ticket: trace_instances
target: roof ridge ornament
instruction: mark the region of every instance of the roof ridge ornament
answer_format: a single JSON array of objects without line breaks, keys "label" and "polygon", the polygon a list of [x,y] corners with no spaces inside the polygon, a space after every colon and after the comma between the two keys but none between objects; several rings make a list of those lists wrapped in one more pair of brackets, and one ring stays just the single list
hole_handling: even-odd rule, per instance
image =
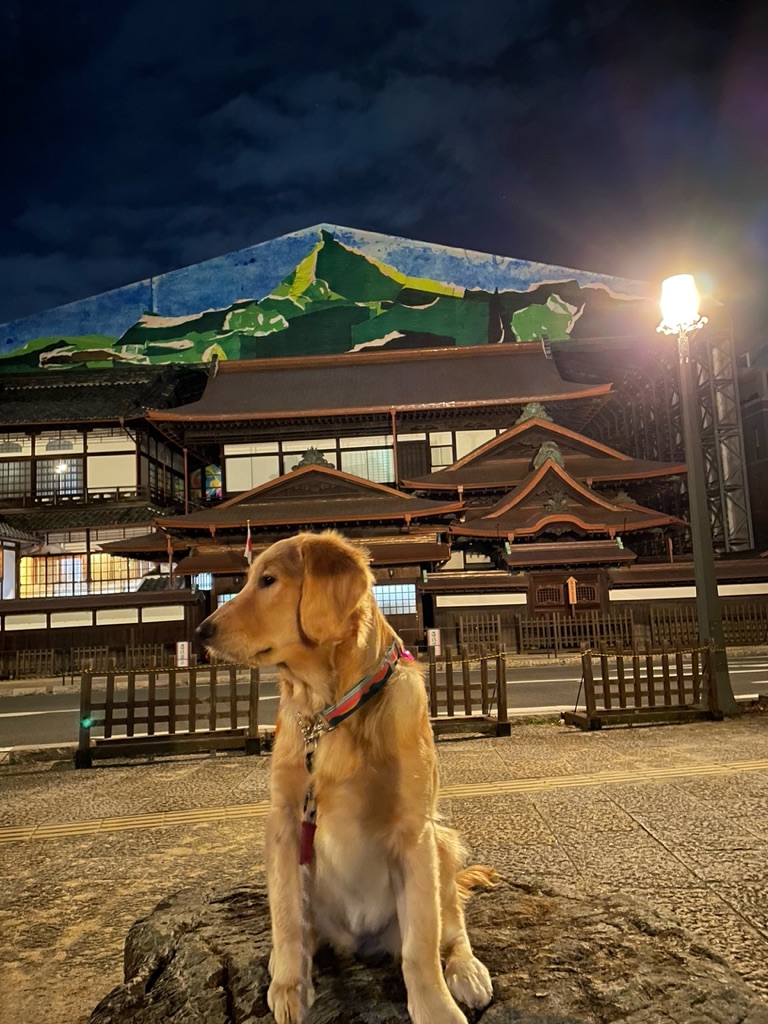
[{"label": "roof ridge ornament", "polygon": [[533,401],[527,403],[523,408],[521,413],[514,425],[516,426],[521,424],[532,418],[537,418],[549,422],[554,422],[551,416],[547,413],[544,405],[537,401]]},{"label": "roof ridge ornament", "polygon": [[534,470],[538,470],[546,461],[552,461],[562,469],[565,468],[564,458],[560,449],[556,442],[548,440],[542,443],[533,459],[533,466]]}]

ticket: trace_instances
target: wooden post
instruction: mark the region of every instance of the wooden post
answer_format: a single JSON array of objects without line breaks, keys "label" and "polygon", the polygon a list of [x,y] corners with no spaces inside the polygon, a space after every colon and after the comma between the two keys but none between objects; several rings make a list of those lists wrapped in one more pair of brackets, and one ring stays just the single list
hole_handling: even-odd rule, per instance
[{"label": "wooden post", "polygon": [[489,713],[488,674],[487,653],[484,644],[480,646],[480,675],[481,697],[481,704],[482,714],[486,717]]},{"label": "wooden post", "polygon": [[428,649],[429,668],[428,666],[428,685],[430,712],[430,716],[435,719],[438,715],[437,686],[437,669],[435,648],[431,645]]},{"label": "wooden post", "polygon": [[230,725],[230,729],[236,729],[238,725],[237,694],[237,666],[231,665],[229,672],[229,695]]},{"label": "wooden post", "polygon": [[646,678],[647,692],[649,707],[656,708],[655,681],[653,659],[649,646],[646,649]]},{"label": "wooden post", "polygon": [[245,755],[259,755],[261,751],[260,739],[258,731],[259,719],[260,673],[258,668],[251,668],[249,682],[249,708],[248,725],[245,743]]},{"label": "wooden post", "polygon": [[114,699],[115,683],[115,672],[111,668],[107,673],[106,681],[105,708],[103,727],[104,738],[107,739],[112,736],[113,726]]},{"label": "wooden post", "polygon": [[127,704],[126,713],[126,733],[127,737],[133,737],[135,730],[135,709],[136,689],[135,670],[130,670],[127,676],[127,683],[126,700]]},{"label": "wooden post", "polygon": [[670,672],[670,660],[668,648],[665,641],[662,648],[662,669],[663,683],[664,705],[668,707],[672,705],[671,683]]},{"label": "wooden post", "polygon": [[445,667],[446,689],[446,712],[449,717],[454,717],[455,711],[454,705],[453,674],[453,659],[452,648],[446,645],[445,650]]},{"label": "wooden post", "polygon": [[677,686],[678,702],[680,706],[686,706],[687,702],[685,683],[685,668],[683,655],[679,642],[676,647],[675,657],[677,681]]},{"label": "wooden post", "polygon": [[188,722],[188,729],[190,733],[196,732],[197,716],[197,668],[193,666],[189,671],[189,680],[188,699],[189,703]]},{"label": "wooden post", "polygon": [[170,735],[176,734],[177,693],[176,685],[177,681],[175,668],[169,668],[168,673],[168,731]]},{"label": "wooden post", "polygon": [[607,710],[612,710],[611,684],[607,653],[605,644],[601,643],[599,648],[603,697],[603,707]]},{"label": "wooden post", "polygon": [[470,670],[468,652],[466,645],[462,649],[462,676],[464,707],[464,711],[467,716],[471,716],[472,712],[472,704],[471,687]]},{"label": "wooden post", "polygon": [[496,684],[497,698],[497,715],[496,736],[509,736],[511,731],[508,715],[506,680],[506,659],[504,645],[499,645],[497,660]]},{"label": "wooden post", "polygon": [[217,712],[217,702],[218,698],[217,691],[217,677],[218,671],[216,665],[212,664],[210,667],[209,684],[209,729],[212,733],[216,730]]},{"label": "wooden post", "polygon": [[584,688],[585,704],[587,717],[591,719],[595,715],[596,709],[596,705],[594,687],[594,681],[591,651],[585,651],[582,657],[582,672],[584,683]]},{"label": "wooden post", "polygon": [[627,699],[625,675],[625,668],[623,646],[619,641],[618,650],[616,656],[617,669],[618,691],[619,707],[623,709],[627,709]]},{"label": "wooden post", "polygon": [[641,680],[640,657],[638,648],[635,644],[633,648],[632,662],[634,697],[634,706],[641,709],[643,705]]},{"label": "wooden post", "polygon": [[75,769],[88,769],[92,767],[92,754],[90,748],[90,722],[91,708],[92,676],[89,671],[82,671],[81,676],[80,694],[79,731],[78,747],[75,754]]},{"label": "wooden post", "polygon": [[150,737],[155,734],[156,693],[156,675],[154,669],[149,669],[148,674],[147,707],[147,733]]}]

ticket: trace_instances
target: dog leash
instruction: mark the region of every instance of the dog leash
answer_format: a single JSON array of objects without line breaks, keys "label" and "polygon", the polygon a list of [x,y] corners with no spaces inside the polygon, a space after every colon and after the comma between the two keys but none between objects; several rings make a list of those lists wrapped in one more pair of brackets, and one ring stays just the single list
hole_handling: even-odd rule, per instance
[{"label": "dog leash", "polygon": [[304,799],[300,838],[299,861],[301,880],[302,933],[302,989],[301,994],[302,1020],[307,1009],[309,986],[311,982],[312,955],[309,939],[310,913],[310,895],[309,876],[313,860],[317,810],[312,779],[313,761],[320,736],[331,731],[383,689],[399,661],[414,661],[413,655],[394,641],[376,670],[361,680],[336,703],[327,707],[310,719],[298,714],[298,721],[305,745],[305,764],[311,779]]}]

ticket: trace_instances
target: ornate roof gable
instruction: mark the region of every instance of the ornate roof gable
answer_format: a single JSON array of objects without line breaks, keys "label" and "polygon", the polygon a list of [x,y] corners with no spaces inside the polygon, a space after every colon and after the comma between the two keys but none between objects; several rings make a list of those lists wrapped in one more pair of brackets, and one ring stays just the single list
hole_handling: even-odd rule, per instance
[{"label": "ornate roof gable", "polygon": [[619,504],[608,501],[574,479],[552,459],[548,459],[500,501],[484,513],[450,528],[451,533],[458,535],[495,536],[513,539],[520,536],[531,537],[541,533],[561,534],[567,532],[613,535],[660,526],[684,525],[681,520],[629,502]]},{"label": "ornate roof gable", "polygon": [[418,489],[448,490],[469,489],[495,490],[522,481],[526,474],[541,461],[537,458],[543,447],[558,451],[564,465],[576,479],[584,481],[644,479],[686,472],[683,464],[658,462],[636,459],[539,416],[534,416],[518,422],[515,426],[482,445],[450,466],[419,478],[402,481],[404,485]]}]

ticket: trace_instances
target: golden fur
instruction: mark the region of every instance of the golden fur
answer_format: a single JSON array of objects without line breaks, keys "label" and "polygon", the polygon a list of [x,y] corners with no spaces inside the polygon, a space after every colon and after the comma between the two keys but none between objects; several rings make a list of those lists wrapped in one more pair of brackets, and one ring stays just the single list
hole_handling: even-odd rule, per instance
[{"label": "golden fur", "polygon": [[[477,867],[460,872],[464,851],[456,833],[437,822],[438,777],[422,671],[414,661],[400,661],[384,689],[334,730],[320,737],[311,773],[318,807],[314,859],[309,881],[312,946],[325,942],[345,951],[385,949],[401,957],[413,1024],[466,1024],[454,998],[473,1008],[487,1005],[492,995],[489,972],[473,955],[465,927],[463,902],[472,887],[493,884],[494,871]],[[333,531],[320,534],[303,534],[275,543],[253,563],[244,590],[204,622],[198,633],[215,654],[250,665],[276,664],[280,672],[280,710],[271,771],[271,806],[267,826],[267,871],[273,938],[268,1001],[278,1024],[298,1024],[301,1020],[302,917],[298,857],[302,808],[309,781],[299,717],[307,719],[335,701],[377,668],[396,635],[379,610],[371,590],[373,579],[365,553]]]}]

